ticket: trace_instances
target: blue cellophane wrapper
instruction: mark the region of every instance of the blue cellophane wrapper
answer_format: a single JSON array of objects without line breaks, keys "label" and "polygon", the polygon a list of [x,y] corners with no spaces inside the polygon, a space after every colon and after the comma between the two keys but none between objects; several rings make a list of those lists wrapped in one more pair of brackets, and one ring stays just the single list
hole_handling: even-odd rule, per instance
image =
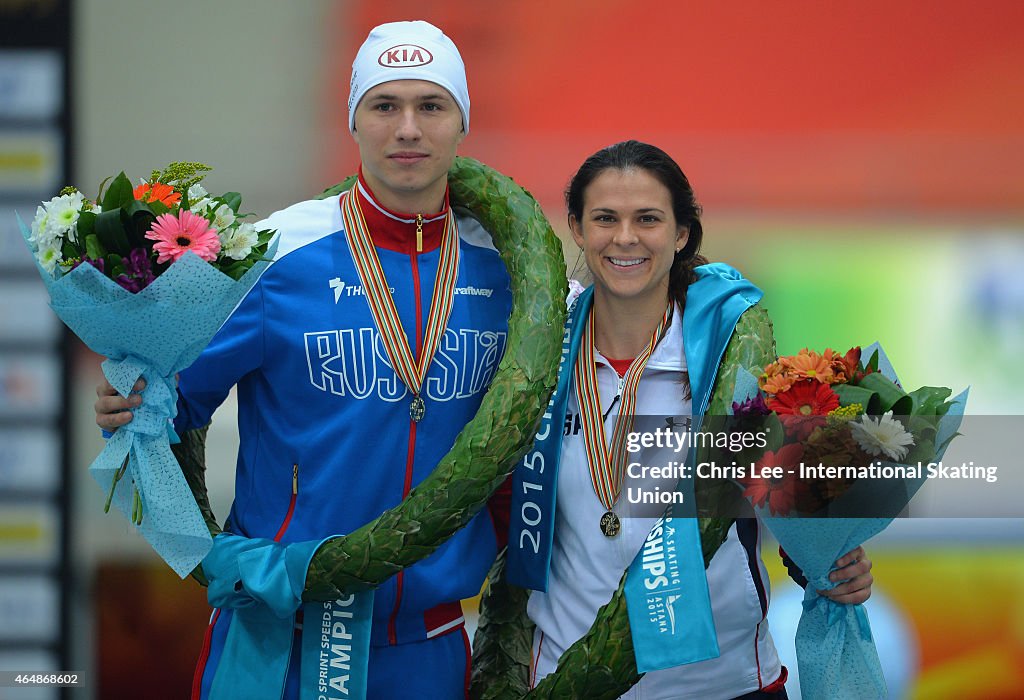
[{"label": "blue cellophane wrapper", "polygon": [[[864,486],[877,490],[870,496],[875,504],[884,499],[885,506],[879,512],[893,512],[893,517],[810,518],[771,516],[768,506],[753,507],[757,515],[808,580],[795,641],[802,698],[852,700],[887,697],[887,689],[864,605],[840,604],[818,594],[816,590],[827,590],[839,585],[828,578],[837,560],[886,528],[925,482],[923,478],[893,484],[890,490],[880,492],[878,482]],[[961,422],[967,397],[966,390],[954,398],[946,414],[938,420],[935,445],[944,445],[956,432]],[[757,394],[757,381],[749,372],[741,371],[736,380],[735,401],[741,402]],[[864,349],[862,358],[878,352],[878,370],[893,382],[897,381],[892,365],[877,343]],[[863,503],[867,497],[856,483],[846,495]],[[944,449],[938,449],[934,461],[941,460]]]},{"label": "blue cellophane wrapper", "polygon": [[[93,351],[108,358],[101,367],[110,384],[125,398],[141,376],[146,382],[141,406],[133,410],[133,420],[116,431],[89,469],[105,492],[127,457],[127,468],[115,490],[112,502],[130,519],[132,511],[132,483],[138,489],[143,506],[143,520],[137,529],[180,577],[185,578],[212,548],[212,537],[169,445],[179,441],[171,423],[177,412],[176,373],[191,365],[266,267],[268,261],[259,261],[239,280],[235,281],[189,251],[139,293],[130,293],[87,263],[56,279],[36,263],[50,296],[50,305],[59,318]],[[19,217],[21,232],[27,243],[31,232]],[[270,260],[276,248],[276,238],[265,256]]]}]

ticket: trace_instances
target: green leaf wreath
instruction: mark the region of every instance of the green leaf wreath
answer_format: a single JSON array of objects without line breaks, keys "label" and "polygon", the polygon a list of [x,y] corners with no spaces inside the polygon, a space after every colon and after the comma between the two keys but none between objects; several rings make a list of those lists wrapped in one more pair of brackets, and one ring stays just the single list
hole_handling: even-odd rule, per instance
[{"label": "green leaf wreath", "polygon": [[[345,594],[372,588],[436,550],[481,509],[493,492],[510,474],[519,458],[531,445],[544,409],[555,384],[564,322],[567,281],[560,242],[533,197],[509,178],[471,158],[457,158],[449,174],[450,201],[454,207],[467,211],[487,229],[509,272],[513,301],[504,356],[474,419],[468,423],[432,473],[409,493],[404,502],[353,532],[327,541],[315,554],[308,570],[304,600],[335,600]],[[212,534],[221,532],[211,509],[205,485],[205,429],[186,432],[174,450]],[[320,194],[322,199],[353,187],[354,176]],[[205,584],[200,567],[192,575]]]},{"label": "green leaf wreath", "polygon": [[[590,631],[563,653],[556,670],[544,678],[533,690],[529,690],[529,671],[534,627],[525,614],[529,592],[511,585],[504,579],[504,553],[492,569],[481,604],[480,617],[474,642],[470,697],[476,700],[563,699],[615,700],[640,680],[636,665],[624,594],[625,573],[610,601],[600,609]],[[762,306],[754,306],[741,317],[721,360],[708,409],[708,415],[725,415],[732,402],[737,371],[742,367],[758,375],[762,368],[775,359],[775,348],[771,322]],[[733,519],[719,517],[698,517],[705,568],[726,538]],[[701,480],[696,483],[697,515],[721,511],[722,499],[733,497],[733,487],[724,481]]]},{"label": "green leaf wreath", "polygon": [[[512,282],[513,306],[505,355],[478,412],[431,475],[399,505],[350,534],[330,540],[315,554],[307,576],[305,600],[333,600],[348,592],[369,589],[431,553],[472,518],[513,469],[519,457],[531,445],[540,417],[555,383],[568,284],[560,245],[534,199],[514,182],[475,160],[458,157],[449,175],[451,204],[475,217],[488,230],[507,267]],[[528,678],[533,629],[526,615],[528,592],[508,584],[503,577],[504,556],[500,556],[490,574],[474,645],[471,696],[488,700],[530,698],[617,698],[639,680],[623,593],[625,574],[610,602],[601,608],[590,631],[564,653],[556,670],[531,691]],[[741,366],[757,373],[775,357],[771,323],[762,307],[754,307],[741,318],[722,359],[709,407],[709,414],[724,415],[732,399],[736,372]],[[209,504],[205,481],[205,428],[184,433],[174,452],[213,535],[221,531]],[[732,519],[701,517],[699,522],[706,567],[727,535]],[[724,484],[698,482],[698,511],[720,497]],[[352,187],[354,176],[320,195],[325,198]],[[192,575],[205,584],[199,567]]]}]

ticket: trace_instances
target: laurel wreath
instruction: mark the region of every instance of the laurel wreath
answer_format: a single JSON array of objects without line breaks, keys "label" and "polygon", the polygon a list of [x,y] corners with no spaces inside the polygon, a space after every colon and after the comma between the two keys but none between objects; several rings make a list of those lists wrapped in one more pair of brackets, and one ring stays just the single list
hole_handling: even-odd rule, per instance
[{"label": "laurel wreath", "polygon": [[[449,175],[451,205],[468,210],[490,233],[509,271],[514,299],[505,355],[478,412],[431,475],[398,506],[350,534],[327,542],[315,555],[308,571],[305,600],[333,600],[345,593],[371,588],[432,552],[474,516],[530,446],[544,408],[555,383],[567,289],[561,246],[532,196],[508,178],[472,159],[458,157]],[[474,644],[471,697],[487,700],[519,700],[523,698],[617,698],[639,681],[623,591],[625,574],[610,602],[601,608],[589,632],[562,655],[557,669],[532,690],[528,689],[533,627],[526,615],[527,591],[508,585],[503,576],[504,558],[500,556],[489,576]],[[774,358],[774,343],[768,314],[758,305],[741,317],[720,364],[709,408],[711,414],[724,415],[732,399],[736,373],[739,367],[760,369]],[[183,433],[181,445],[172,446],[212,534],[221,532],[210,506],[204,478],[206,428]],[[706,567],[727,535],[732,519],[702,517],[698,519]],[[697,499],[714,500],[715,484],[698,484]],[[324,198],[352,186],[354,177],[322,193]],[[200,567],[192,575],[206,584]]]},{"label": "laurel wreath", "polygon": [[[426,557],[468,522],[512,471],[519,457],[531,446],[544,409],[555,384],[564,321],[567,280],[560,242],[533,197],[509,178],[475,160],[458,157],[448,174],[451,206],[468,211],[489,233],[509,273],[513,301],[504,356],[474,418],[467,424],[433,472],[410,492],[402,503],[349,534],[329,540],[314,554],[307,576],[304,600],[332,601],[345,594],[373,588],[406,567]],[[181,443],[173,448],[212,534],[221,531],[210,506],[205,481],[205,429],[185,432]],[[321,199],[350,189],[356,180],[354,176],[320,194]],[[192,575],[205,584],[200,567]]]}]

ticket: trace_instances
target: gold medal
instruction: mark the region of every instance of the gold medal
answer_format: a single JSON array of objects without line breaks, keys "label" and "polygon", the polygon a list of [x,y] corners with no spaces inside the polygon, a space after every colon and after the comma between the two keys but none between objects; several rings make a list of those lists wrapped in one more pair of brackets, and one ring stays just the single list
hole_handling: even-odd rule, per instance
[{"label": "gold medal", "polygon": [[600,527],[603,534],[607,537],[611,538],[617,536],[621,529],[621,525],[618,515],[609,509],[600,519]]},{"label": "gold medal", "polygon": [[425,403],[420,395],[414,395],[410,405],[410,416],[413,421],[417,423],[422,420],[425,414]]}]

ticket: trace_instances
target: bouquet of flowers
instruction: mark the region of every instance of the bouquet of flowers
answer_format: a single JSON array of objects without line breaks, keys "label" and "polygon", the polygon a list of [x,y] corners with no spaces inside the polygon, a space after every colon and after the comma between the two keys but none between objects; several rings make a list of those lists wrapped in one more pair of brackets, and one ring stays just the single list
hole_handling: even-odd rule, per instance
[{"label": "bouquet of flowers", "polygon": [[806,697],[854,698],[887,696],[865,609],[860,605],[841,605],[816,593],[838,585],[827,580],[836,560],[885,528],[900,513],[927,478],[927,465],[939,461],[960,425],[967,392],[951,399],[949,388],[925,387],[905,393],[883,352],[876,345],[869,349],[864,363],[860,347],[841,355],[828,348],[821,354],[807,349],[770,363],[758,379],[744,371],[737,377],[731,430],[758,431],[766,437],[760,455],[740,463],[750,466],[735,478],[748,502],[808,580],[796,641],[802,693]]},{"label": "bouquet of flowers", "polygon": [[239,213],[241,198],[235,191],[213,197],[200,184],[209,167],[200,163],[173,163],[135,187],[122,171],[92,202],[71,186],[38,207],[30,228],[18,220],[59,318],[92,350],[108,358],[103,364],[104,375],[125,398],[141,376],[146,382],[143,401],[131,422],[116,432],[89,469],[108,493],[107,507],[114,502],[182,578],[196,566],[212,545],[210,534],[169,445],[178,441],[171,422],[176,413],[175,374],[193,362],[273,257],[276,247],[273,230],[258,230]]}]

